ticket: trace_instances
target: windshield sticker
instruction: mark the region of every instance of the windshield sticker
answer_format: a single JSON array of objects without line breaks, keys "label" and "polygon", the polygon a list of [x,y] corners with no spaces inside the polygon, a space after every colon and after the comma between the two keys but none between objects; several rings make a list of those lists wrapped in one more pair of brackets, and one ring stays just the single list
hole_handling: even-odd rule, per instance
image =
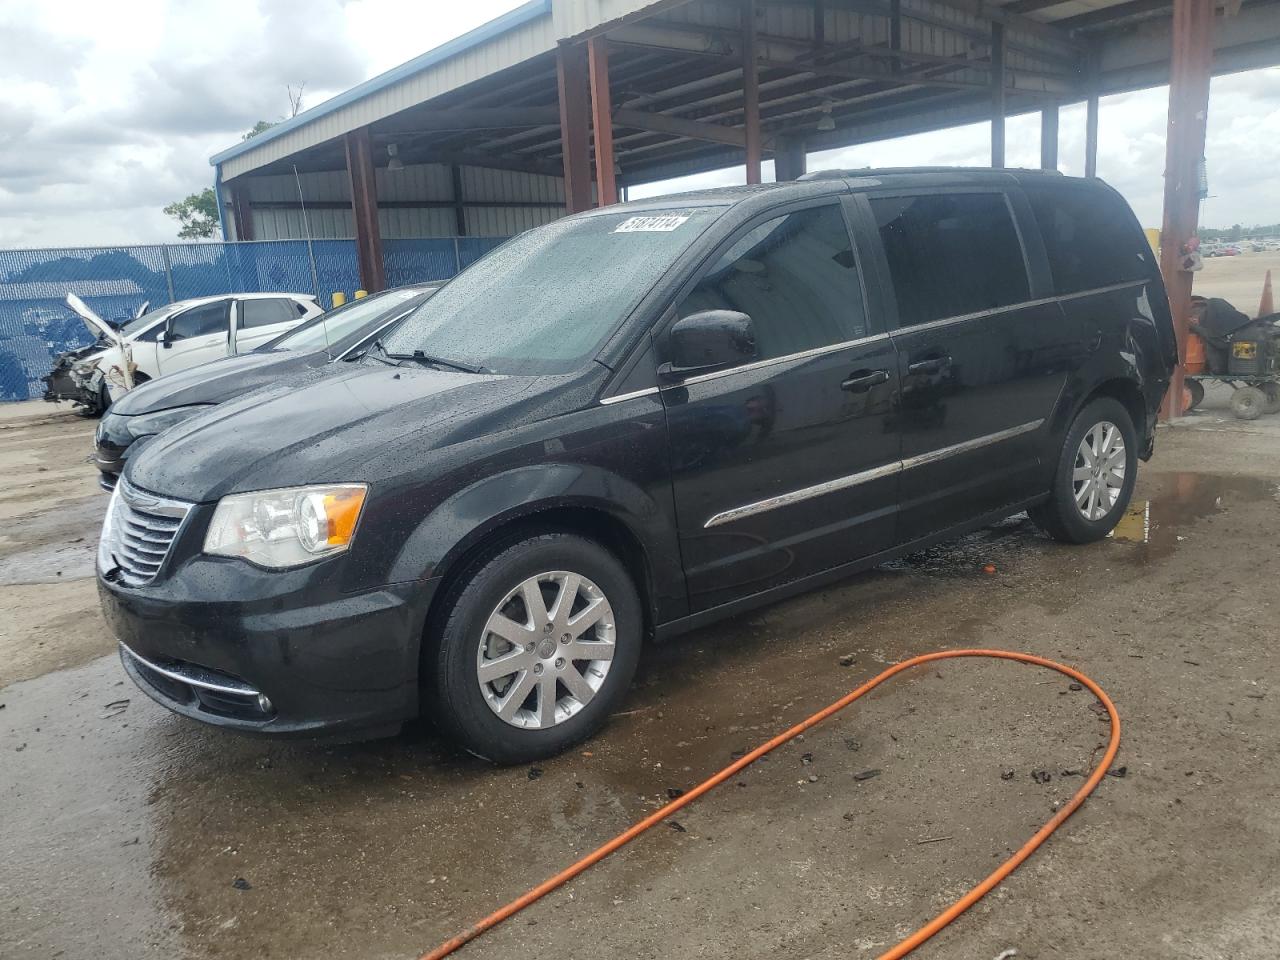
[{"label": "windshield sticker", "polygon": [[690,215],[680,214],[670,214],[657,216],[639,216],[630,218],[618,225],[613,232],[618,233],[647,232],[673,232],[690,219]]}]

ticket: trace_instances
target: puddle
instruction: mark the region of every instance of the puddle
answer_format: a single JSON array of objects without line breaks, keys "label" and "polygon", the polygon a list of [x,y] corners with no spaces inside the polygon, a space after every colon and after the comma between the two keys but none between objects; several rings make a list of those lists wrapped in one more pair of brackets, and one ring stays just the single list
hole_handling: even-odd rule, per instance
[{"label": "puddle", "polygon": [[1251,477],[1233,477],[1218,475],[1187,472],[1156,476],[1153,484],[1154,490],[1150,499],[1134,500],[1111,535],[1113,541],[1139,548],[1131,554],[1142,563],[1167,556],[1190,538],[1189,529],[1195,522],[1227,511],[1235,503],[1280,499],[1280,487],[1275,482]]}]

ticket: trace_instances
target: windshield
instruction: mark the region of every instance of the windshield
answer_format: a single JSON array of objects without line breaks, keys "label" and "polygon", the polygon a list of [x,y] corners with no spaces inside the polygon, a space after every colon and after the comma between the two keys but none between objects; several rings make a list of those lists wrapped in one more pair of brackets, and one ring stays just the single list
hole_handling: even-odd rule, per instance
[{"label": "windshield", "polygon": [[497,373],[531,375],[569,372],[583,365],[676,259],[724,209],[718,207],[661,211],[648,215],[617,213],[557,221],[519,235],[461,273],[382,340],[387,355],[422,355]]},{"label": "windshield", "polygon": [[124,336],[129,336],[143,331],[157,321],[162,319],[188,305],[186,302],[174,302],[149,311],[123,325],[119,329]]},{"label": "windshield", "polygon": [[354,301],[316,317],[259,348],[265,350],[314,351],[331,347],[344,338],[368,325],[393,317],[404,305],[427,292],[420,288],[404,288],[387,291]]}]

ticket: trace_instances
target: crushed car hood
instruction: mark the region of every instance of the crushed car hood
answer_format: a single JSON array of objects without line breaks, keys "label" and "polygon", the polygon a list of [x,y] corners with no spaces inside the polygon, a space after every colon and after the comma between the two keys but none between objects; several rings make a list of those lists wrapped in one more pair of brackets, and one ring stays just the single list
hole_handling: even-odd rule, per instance
[{"label": "crushed car hood", "polygon": [[68,293],[65,299],[67,304],[80,318],[89,332],[96,339],[104,336],[110,345],[116,344],[118,338],[115,327],[103,319],[94,311],[77,295],[73,293]]},{"label": "crushed car hood", "polygon": [[414,456],[490,431],[518,407],[512,402],[538,382],[536,378],[477,375],[418,367],[336,363],[284,377],[276,384],[225,402],[164,431],[129,461],[125,478],[136,486],[155,493],[192,502],[211,502],[229,493],[318,483],[374,481],[410,467]]},{"label": "crushed car hood", "polygon": [[112,413],[124,416],[135,416],[183,406],[203,404],[219,404],[257,389],[275,384],[288,375],[321,366],[329,360],[324,351],[308,352],[273,351],[222,358],[145,383],[126,393],[112,405]]}]

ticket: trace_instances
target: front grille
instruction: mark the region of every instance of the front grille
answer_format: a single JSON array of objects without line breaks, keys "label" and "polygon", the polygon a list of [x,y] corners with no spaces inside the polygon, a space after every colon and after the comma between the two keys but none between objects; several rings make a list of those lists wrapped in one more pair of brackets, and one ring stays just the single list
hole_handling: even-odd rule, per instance
[{"label": "front grille", "polygon": [[104,527],[99,559],[103,575],[127,586],[140,586],[152,582],[158,574],[190,509],[191,504],[150,495],[135,488],[121,478],[112,497]]}]

